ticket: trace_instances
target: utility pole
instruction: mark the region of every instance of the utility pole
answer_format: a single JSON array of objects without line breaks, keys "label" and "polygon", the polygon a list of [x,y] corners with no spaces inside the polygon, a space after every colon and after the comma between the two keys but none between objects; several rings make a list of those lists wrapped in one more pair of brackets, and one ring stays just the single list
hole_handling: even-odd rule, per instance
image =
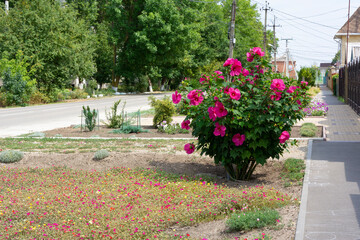
[{"label": "utility pole", "polygon": [[6,0],[5,3],[5,13],[8,14],[9,8],[9,1]]},{"label": "utility pole", "polygon": [[349,27],[350,9],[350,0],[349,0],[348,9],[348,13],[347,30],[347,40],[346,44],[345,59],[345,77],[344,96],[345,103],[348,104],[348,92],[349,82],[348,65],[348,61],[347,63],[348,55],[348,50],[349,32]]},{"label": "utility pole", "polygon": [[263,50],[265,54],[266,57],[266,44],[267,46],[266,41],[267,41],[266,37],[267,21],[267,12],[268,10],[272,10],[269,6],[269,4],[266,0],[265,3],[265,7],[261,7],[263,8],[261,9],[265,11],[265,16],[264,31]]},{"label": "utility pole", "polygon": [[274,20],[273,25],[269,25],[269,27],[273,27],[273,31],[274,37],[273,41],[274,55],[274,71],[276,74],[277,70],[276,54],[277,51],[276,40],[276,27],[281,27],[281,25],[276,25],[276,18],[274,15]]},{"label": "utility pole", "polygon": [[286,42],[286,60],[285,64],[286,70],[285,69],[286,73],[286,77],[289,77],[289,54],[288,41],[290,40],[294,40],[291,38],[283,38],[280,40],[285,40]]},{"label": "utility pole", "polygon": [[235,42],[235,24],[236,6],[236,0],[233,0],[232,6],[231,17],[230,29],[229,40],[230,40],[229,47],[229,58],[233,58],[233,54]]}]

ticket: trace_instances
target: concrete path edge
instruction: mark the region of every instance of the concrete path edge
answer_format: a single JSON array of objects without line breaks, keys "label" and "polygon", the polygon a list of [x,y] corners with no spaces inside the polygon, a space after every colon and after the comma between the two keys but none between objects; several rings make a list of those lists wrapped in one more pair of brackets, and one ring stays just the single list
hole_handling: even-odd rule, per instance
[{"label": "concrete path edge", "polygon": [[309,179],[310,171],[311,158],[312,152],[312,148],[313,140],[309,140],[306,161],[306,165],[305,174],[303,182],[303,186],[302,191],[300,207],[297,224],[295,236],[295,240],[304,240],[305,223],[306,217],[307,204],[308,192]]}]

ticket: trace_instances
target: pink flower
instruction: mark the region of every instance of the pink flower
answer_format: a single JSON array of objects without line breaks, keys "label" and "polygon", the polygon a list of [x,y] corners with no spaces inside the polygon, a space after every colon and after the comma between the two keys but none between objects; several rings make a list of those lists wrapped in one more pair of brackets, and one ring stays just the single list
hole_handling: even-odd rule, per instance
[{"label": "pink flower", "polygon": [[191,143],[187,143],[184,147],[184,151],[185,150],[187,154],[192,154],[195,150],[195,145]]},{"label": "pink flower", "polygon": [[215,108],[214,107],[210,107],[208,108],[209,118],[214,121],[215,121],[217,116],[216,116],[215,112]]},{"label": "pink flower", "polygon": [[222,125],[219,125],[219,123],[215,123],[215,128],[214,132],[213,132],[215,136],[219,136],[220,135],[222,137],[226,136],[225,135],[226,127]]},{"label": "pink flower", "polygon": [[181,100],[182,97],[181,94],[179,94],[176,90],[174,94],[172,94],[172,99],[174,104],[178,104]]},{"label": "pink flower", "polygon": [[301,106],[302,105],[300,100],[296,100],[296,102],[299,103],[297,104]]},{"label": "pink flower", "polygon": [[282,91],[285,90],[286,87],[282,79],[274,79],[272,80],[271,89],[274,90],[278,90]]},{"label": "pink flower", "polygon": [[219,76],[217,77],[224,80],[224,76]]},{"label": "pink flower", "polygon": [[194,106],[198,105],[204,100],[201,90],[192,90],[187,96],[189,100],[190,98],[190,105],[196,105]]},{"label": "pink flower", "polygon": [[253,53],[261,57],[265,55],[265,54],[260,47],[254,47],[252,51],[253,51]]},{"label": "pink flower", "polygon": [[223,90],[225,94],[229,94],[229,87],[225,87]]},{"label": "pink flower", "polygon": [[271,97],[271,100],[275,100],[274,99],[277,101],[281,99],[281,97],[282,93],[280,92],[275,92],[275,95],[271,95],[270,99]]},{"label": "pink flower", "polygon": [[286,142],[286,139],[287,141],[290,137],[290,135],[287,131],[283,131],[280,137],[279,138],[281,144],[282,142],[282,144]]},{"label": "pink flower", "polygon": [[228,58],[223,65],[224,67],[232,65],[234,63],[234,59],[232,58]]},{"label": "pink flower", "polygon": [[233,76],[237,76],[241,74],[242,66],[240,61],[236,59],[235,58],[231,67],[231,70],[230,75]]},{"label": "pink flower", "polygon": [[200,78],[199,81],[201,84],[205,84],[203,83],[207,81],[206,80],[205,78]]},{"label": "pink flower", "polygon": [[242,75],[245,77],[249,75],[250,74],[248,70],[244,68],[242,70]]},{"label": "pink flower", "polygon": [[294,86],[290,86],[288,90],[285,92],[289,93],[293,93],[296,89],[298,87]]},{"label": "pink flower", "polygon": [[235,100],[239,100],[241,98],[241,94],[239,89],[229,88],[229,92],[230,98],[231,98]]},{"label": "pink flower", "polygon": [[228,112],[225,108],[223,104],[220,102],[216,102],[215,105],[214,111],[216,116],[220,118],[225,116],[229,113]]},{"label": "pink flower", "polygon": [[307,86],[308,84],[308,82],[306,81],[301,81],[301,85],[305,84],[303,85]]},{"label": "pink flower", "polygon": [[242,135],[239,133],[238,133],[234,135],[232,139],[232,140],[236,146],[240,146],[243,145],[243,144],[245,140],[245,136],[244,134]]},{"label": "pink flower", "polygon": [[254,60],[254,56],[250,53],[252,52],[247,52],[246,57],[247,55],[247,60],[248,62],[252,62]]},{"label": "pink flower", "polygon": [[222,75],[223,73],[220,71],[214,71],[214,73],[218,75]]},{"label": "pink flower", "polygon": [[181,128],[184,129],[189,130],[190,128],[189,123],[190,125],[190,121],[188,120],[186,120],[181,123]]}]

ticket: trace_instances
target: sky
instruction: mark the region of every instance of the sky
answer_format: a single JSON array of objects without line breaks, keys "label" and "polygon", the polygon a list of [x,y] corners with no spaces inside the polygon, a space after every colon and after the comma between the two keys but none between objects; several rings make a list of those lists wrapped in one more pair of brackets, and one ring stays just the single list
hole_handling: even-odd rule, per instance
[{"label": "sky", "polygon": [[[276,36],[279,40],[279,47],[277,53],[277,58],[285,54],[286,50],[286,41],[280,39],[289,38],[293,38],[288,43],[291,60],[296,61],[298,71],[301,66],[310,66],[315,65],[319,67],[320,63],[331,62],[336,53],[339,49],[339,44],[334,40],[334,36],[341,27],[347,22],[349,1],[347,0],[268,0],[268,5],[271,9],[267,15],[267,25],[273,25],[275,15],[276,20],[276,25],[282,25],[276,28]],[[350,17],[360,5],[360,0],[350,0]],[[265,8],[265,0],[251,0],[252,4],[257,4],[257,9]],[[262,22],[264,25],[265,11],[260,10]]]}]

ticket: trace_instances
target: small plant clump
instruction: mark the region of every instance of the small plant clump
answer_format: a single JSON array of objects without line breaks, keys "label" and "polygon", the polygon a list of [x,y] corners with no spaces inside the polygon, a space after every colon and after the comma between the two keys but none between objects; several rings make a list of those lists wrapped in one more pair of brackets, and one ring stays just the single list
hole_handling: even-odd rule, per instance
[{"label": "small plant clump", "polygon": [[0,162],[3,163],[12,163],[20,161],[24,156],[24,154],[22,152],[14,150],[5,150],[0,153]]},{"label": "small plant clump", "polygon": [[155,110],[155,114],[153,120],[153,125],[154,127],[158,126],[161,122],[166,121],[167,123],[171,123],[172,121],[172,116],[176,113],[176,109],[175,105],[171,102],[170,98],[165,96],[163,99],[156,99],[155,97],[151,96],[150,98],[149,96],[150,104]]},{"label": "small plant clump", "polygon": [[301,182],[304,176],[304,170],[306,167],[304,160],[300,159],[290,158],[285,160],[284,166],[284,170],[283,171],[280,175],[283,180],[285,180],[285,184],[284,182],[285,187],[291,186],[294,182],[298,182],[301,186]]},{"label": "small plant clump", "polygon": [[105,149],[100,149],[102,150],[99,150],[95,153],[94,158],[96,160],[101,160],[109,156],[109,152]]},{"label": "small plant clump", "polygon": [[98,111],[94,109],[92,111],[88,105],[85,109],[85,106],[83,106],[83,114],[85,118],[85,129],[86,127],[89,131],[93,131],[96,125],[98,115]]},{"label": "small plant clump", "polygon": [[128,126],[124,126],[118,129],[115,129],[111,131],[108,132],[111,133],[118,134],[122,134],[137,133],[147,132],[149,131],[145,129],[141,129],[143,128],[137,126],[127,125]]},{"label": "small plant clump", "polygon": [[275,225],[277,221],[280,217],[279,213],[276,210],[272,209],[265,209],[263,210],[251,211],[239,213],[235,213],[231,215],[231,217],[227,220],[226,224],[231,230],[236,231],[247,231],[256,228],[260,228],[271,225]]},{"label": "small plant clump", "polygon": [[300,131],[301,136],[306,137],[313,137],[315,136],[317,131],[317,126],[316,128],[315,124],[311,123],[305,123],[301,126]]},{"label": "small plant clump", "polygon": [[118,100],[117,102],[116,100],[111,108],[111,112],[107,113],[109,112],[105,111],[107,120],[107,122],[105,122],[105,125],[109,128],[121,128],[124,123],[124,110],[126,103],[126,102],[123,103],[121,109],[120,113],[118,112],[118,108],[121,102],[121,100]]},{"label": "small plant clump", "polygon": [[163,121],[157,126],[158,132],[170,134],[176,134],[178,133],[185,134],[189,133],[189,130],[182,128],[179,123],[172,123],[174,124],[169,123],[169,124],[165,121]]}]

